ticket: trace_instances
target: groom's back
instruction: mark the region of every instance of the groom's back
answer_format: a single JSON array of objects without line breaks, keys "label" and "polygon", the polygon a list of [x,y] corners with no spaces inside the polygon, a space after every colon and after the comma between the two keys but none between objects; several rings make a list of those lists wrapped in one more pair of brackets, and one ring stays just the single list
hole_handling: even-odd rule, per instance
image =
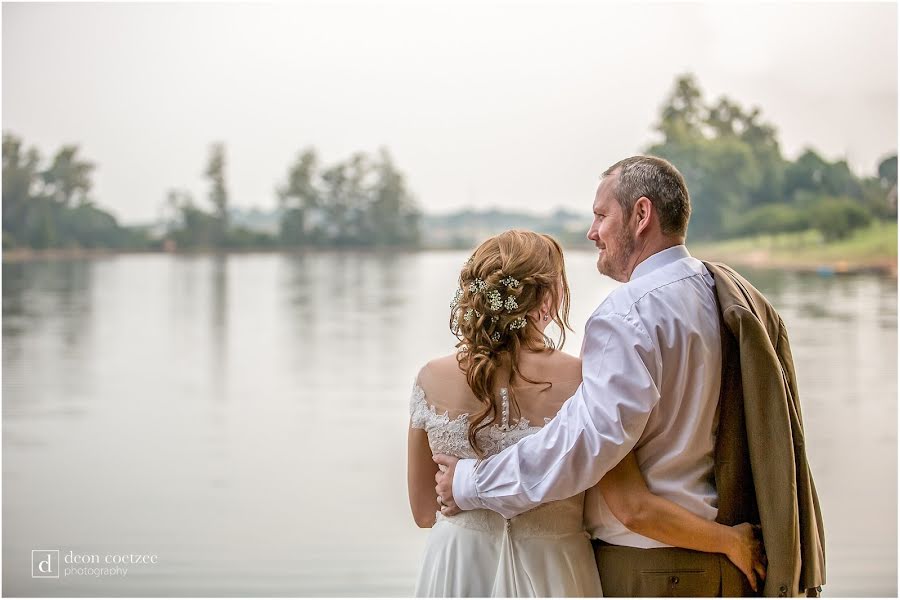
[{"label": "groom's back", "polygon": [[[714,431],[721,378],[721,342],[714,281],[700,260],[688,256],[652,270],[647,270],[613,292],[594,314],[595,318],[615,314],[634,323],[648,348],[652,349],[657,367],[654,380],[659,390],[659,399],[635,448],[638,461],[649,488],[654,493],[678,503],[694,513],[711,520],[716,518],[717,497],[713,476]],[[600,494],[591,492],[587,514],[592,536],[613,544],[646,548],[666,545],[630,531],[615,518],[606,506]]]}]

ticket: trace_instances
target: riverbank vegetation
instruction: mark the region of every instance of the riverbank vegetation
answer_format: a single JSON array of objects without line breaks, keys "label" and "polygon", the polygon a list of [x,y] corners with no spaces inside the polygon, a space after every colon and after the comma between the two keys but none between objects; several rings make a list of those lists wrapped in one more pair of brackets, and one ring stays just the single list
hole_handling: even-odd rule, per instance
[{"label": "riverbank vegetation", "polygon": [[373,157],[361,152],[333,165],[322,165],[313,148],[302,150],[275,191],[279,204],[280,223],[275,231],[263,231],[231,222],[231,199],[226,180],[226,149],[222,143],[211,144],[204,174],[208,184],[208,197],[204,207],[187,189],[171,188],[165,196],[162,222],[142,227],[123,227],[111,213],[99,208],[90,194],[95,163],[82,159],[77,145],[65,145],[47,162],[35,148],[26,149],[22,139],[5,132],[3,138],[3,250],[27,248],[33,250],[56,249],[182,250],[191,251],[266,249],[304,246],[327,247],[358,247],[362,246],[419,247],[421,214],[388,152],[382,149]]},{"label": "riverbank vegetation", "polygon": [[749,266],[765,268],[783,268],[838,273],[843,272],[876,271],[897,276],[897,257],[898,227],[896,222],[875,221],[866,227],[857,229],[840,240],[829,240],[818,230],[787,233],[761,234],[727,240],[691,244],[691,252],[699,258],[721,261],[737,266]]},{"label": "riverbank vegetation", "polygon": [[[302,148],[272,191],[279,208],[266,214],[255,211],[253,222],[241,219],[228,187],[226,146],[212,143],[203,173],[207,183],[206,198],[198,202],[188,189],[170,188],[160,202],[161,220],[141,227],[122,226],[111,212],[99,206],[91,194],[96,163],[84,158],[78,145],[65,145],[47,159],[11,132],[3,134],[3,255],[31,256],[36,251],[92,250],[147,251],[214,251],[368,247],[401,248],[442,247],[469,248],[484,237],[514,226],[526,226],[558,236],[565,245],[584,248],[584,225],[574,213],[560,209],[546,218],[486,209],[439,216],[423,215],[397,166],[385,148],[372,155],[360,152],[334,164],[323,164],[315,148]],[[775,126],[765,121],[759,108],[746,108],[726,96],[708,103],[692,75],[678,76],[654,126],[659,139],[641,151],[669,159],[685,174],[694,207],[688,235],[693,247],[699,243],[726,252],[751,252],[766,248],[770,255],[806,260],[814,256],[844,260],[896,260],[897,154],[881,159],[870,174],[857,176],[844,160],[830,161],[808,148],[792,161],[782,155]]]}]

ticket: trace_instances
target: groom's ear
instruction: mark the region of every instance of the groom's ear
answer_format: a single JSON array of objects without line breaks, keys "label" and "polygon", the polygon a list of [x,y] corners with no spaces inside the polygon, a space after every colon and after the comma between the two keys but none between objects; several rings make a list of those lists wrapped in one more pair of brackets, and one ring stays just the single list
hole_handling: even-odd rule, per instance
[{"label": "groom's ear", "polygon": [[637,228],[636,233],[639,234],[647,230],[650,225],[652,214],[652,202],[645,196],[641,196],[635,203],[633,211],[634,216],[637,220]]}]

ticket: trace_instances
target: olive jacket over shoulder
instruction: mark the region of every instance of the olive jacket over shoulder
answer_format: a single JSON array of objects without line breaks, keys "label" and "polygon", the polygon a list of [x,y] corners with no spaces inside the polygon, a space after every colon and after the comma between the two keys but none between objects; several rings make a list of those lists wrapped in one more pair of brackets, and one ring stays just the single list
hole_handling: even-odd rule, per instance
[{"label": "olive jacket over shoulder", "polygon": [[825,580],[824,530],[819,502],[805,452],[805,440],[793,360],[784,323],[772,306],[749,282],[725,264],[703,262],[715,279],[718,305],[722,321],[723,373],[716,441],[714,470],[719,500],[718,522],[728,525],[748,522],[761,524],[768,564],[763,596],[817,596]]}]

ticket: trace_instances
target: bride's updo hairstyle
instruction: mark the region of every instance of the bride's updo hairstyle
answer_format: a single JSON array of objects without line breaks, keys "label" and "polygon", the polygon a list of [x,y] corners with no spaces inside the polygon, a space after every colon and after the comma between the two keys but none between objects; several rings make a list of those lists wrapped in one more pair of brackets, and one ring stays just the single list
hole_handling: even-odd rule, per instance
[{"label": "bride's updo hairstyle", "polygon": [[[518,380],[536,383],[519,373],[518,362],[523,348],[535,352],[549,352],[565,343],[565,328],[571,329],[568,320],[570,300],[562,249],[551,236],[523,230],[511,230],[490,238],[481,244],[462,268],[459,278],[459,289],[451,305],[450,331],[457,337],[457,359],[471,389],[482,405],[481,409],[469,418],[468,440],[480,459],[484,455],[476,440],[476,432],[498,421],[497,409],[494,399],[500,387],[508,386],[510,404],[518,408],[511,385]],[[550,301],[549,315],[560,331],[559,341],[555,343],[537,327],[542,305],[548,297]]]}]

